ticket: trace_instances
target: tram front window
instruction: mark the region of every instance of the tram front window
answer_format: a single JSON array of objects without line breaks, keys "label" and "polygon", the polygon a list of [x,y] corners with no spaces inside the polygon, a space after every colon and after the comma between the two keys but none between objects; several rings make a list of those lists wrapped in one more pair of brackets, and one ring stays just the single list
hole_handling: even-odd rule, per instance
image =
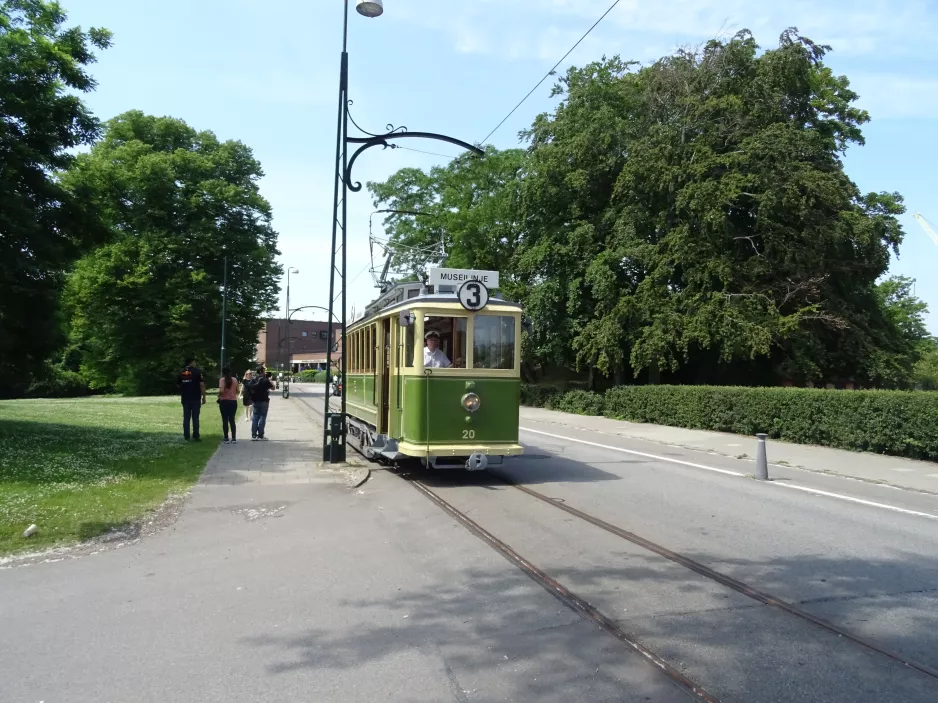
[{"label": "tram front window", "polygon": [[477,315],[474,322],[473,357],[473,368],[494,369],[513,369],[515,353],[515,318],[510,316]]},{"label": "tram front window", "polygon": [[467,317],[448,317],[426,316],[424,320],[424,368],[465,368],[467,336]]}]

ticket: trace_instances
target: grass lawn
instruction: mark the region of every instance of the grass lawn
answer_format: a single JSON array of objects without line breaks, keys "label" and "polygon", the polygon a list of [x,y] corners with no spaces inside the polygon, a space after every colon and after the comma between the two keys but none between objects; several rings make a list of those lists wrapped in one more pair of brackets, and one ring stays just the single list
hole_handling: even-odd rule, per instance
[{"label": "grass lawn", "polygon": [[[88,539],[134,520],[160,504],[171,494],[184,491],[194,483],[218,445],[222,428],[217,407],[212,400],[202,408],[202,442],[184,442],[181,430],[181,408],[178,398],[109,398],[0,401],[0,555]],[[40,532],[25,540],[23,530],[35,522]]]}]

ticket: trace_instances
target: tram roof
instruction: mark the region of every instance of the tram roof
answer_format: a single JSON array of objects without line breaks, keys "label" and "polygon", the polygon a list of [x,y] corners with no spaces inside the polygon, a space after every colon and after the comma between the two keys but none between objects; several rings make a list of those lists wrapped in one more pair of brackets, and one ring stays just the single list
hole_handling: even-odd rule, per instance
[{"label": "tram roof", "polygon": [[[436,304],[451,304],[460,305],[457,293],[423,293],[414,297],[391,303],[385,307],[377,309],[372,308],[378,301],[368,308],[365,316],[353,322],[349,326],[356,325],[375,318],[380,318],[413,307],[431,307]],[[494,295],[489,300],[485,308],[476,312],[484,312],[487,307],[494,306],[511,309],[523,310],[523,306],[518,303],[507,301]]]}]

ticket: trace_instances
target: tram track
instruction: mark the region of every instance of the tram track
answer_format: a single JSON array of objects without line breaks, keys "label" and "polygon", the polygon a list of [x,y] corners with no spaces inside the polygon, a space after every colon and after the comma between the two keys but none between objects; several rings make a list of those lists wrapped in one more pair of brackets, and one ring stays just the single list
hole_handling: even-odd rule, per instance
[{"label": "tram track", "polygon": [[499,473],[488,470],[487,474],[536,499],[668,560],[765,605],[773,607],[845,639],[938,681],[938,669],[915,661],[813,614],[790,602],[754,587],[729,575],[711,568],[697,561],[638,535],[523,485]]},{"label": "tram track", "polygon": [[413,486],[435,504],[513,564],[567,607],[598,626],[602,630],[614,637],[668,677],[673,683],[697,700],[709,703],[719,703],[719,699],[708,693],[698,684],[685,676],[659,656],[644,646],[624,630],[613,620],[599,611],[585,600],[551,577],[544,571],[530,562],[510,546],[502,541],[443,498],[418,479],[403,477]]},{"label": "tram track", "polygon": [[[498,472],[490,469],[483,473],[537,500],[734,591],[767,606],[772,607],[928,677],[938,682],[938,669],[914,660],[811,613],[795,604],[755,587],[641,536],[537,491]],[[698,700],[714,702],[718,700],[623,630],[617,623],[535,565],[431,489],[427,484],[411,475],[394,472],[479,538],[499,553],[566,606],[620,641],[662,672],[684,691]]]}]

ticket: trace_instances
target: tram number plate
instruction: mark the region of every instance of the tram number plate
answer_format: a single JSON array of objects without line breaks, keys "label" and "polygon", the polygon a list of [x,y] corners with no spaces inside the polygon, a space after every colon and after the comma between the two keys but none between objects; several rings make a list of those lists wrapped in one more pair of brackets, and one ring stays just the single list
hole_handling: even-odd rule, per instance
[{"label": "tram number plate", "polygon": [[462,434],[463,439],[474,439],[475,437],[475,430],[464,430],[463,429]]},{"label": "tram number plate", "polygon": [[474,280],[469,280],[462,284],[457,293],[459,301],[464,308],[469,311],[476,311],[480,310],[486,306],[489,300],[489,292],[487,287],[481,282]]}]

